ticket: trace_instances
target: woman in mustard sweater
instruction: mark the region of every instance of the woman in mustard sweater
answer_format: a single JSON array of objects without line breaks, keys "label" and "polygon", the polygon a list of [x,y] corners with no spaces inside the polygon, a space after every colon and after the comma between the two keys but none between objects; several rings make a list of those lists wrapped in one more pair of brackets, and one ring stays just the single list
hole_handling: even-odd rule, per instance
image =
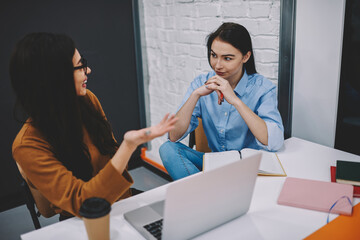
[{"label": "woman in mustard sweater", "polygon": [[28,183],[37,188],[40,192],[51,204],[55,211],[65,218],[66,216],[79,215],[80,206],[85,199],[92,197],[101,197],[112,203],[118,200],[131,196],[130,186],[134,182],[126,169],[131,155],[138,146],[164,134],[173,128],[177,118],[167,115],[158,125],[143,129],[130,131],[125,134],[122,143],[118,144],[115,140],[109,123],[96,96],[85,87],[91,70],[87,65],[87,61],[82,57],[76,48],[72,39],[65,35],[46,33],[32,33],[27,35],[17,43],[10,61],[10,74],[11,82],[17,98],[17,105],[21,107],[28,117],[13,143],[13,157],[26,176]]}]

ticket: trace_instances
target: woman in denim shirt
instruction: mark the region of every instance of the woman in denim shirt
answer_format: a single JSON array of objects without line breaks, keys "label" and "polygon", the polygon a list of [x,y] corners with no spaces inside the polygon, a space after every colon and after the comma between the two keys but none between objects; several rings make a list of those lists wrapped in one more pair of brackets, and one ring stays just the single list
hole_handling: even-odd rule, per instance
[{"label": "woman in denim shirt", "polygon": [[202,170],[202,158],[204,153],[198,152],[179,142],[198,126],[198,118],[201,118],[210,149],[214,152],[233,150],[240,150],[244,148],[262,149],[269,151],[277,151],[282,147],[284,140],[282,119],[277,108],[277,100],[276,87],[272,82],[256,72],[254,57],[250,35],[244,26],[234,23],[223,23],[217,30],[209,35],[207,40],[208,58],[209,63],[213,70],[207,74],[202,74],[195,78],[191,84],[176,115],[179,119],[174,129],[169,132],[169,140],[160,147],[160,155],[164,165],[171,177],[176,180],[198,172]]}]

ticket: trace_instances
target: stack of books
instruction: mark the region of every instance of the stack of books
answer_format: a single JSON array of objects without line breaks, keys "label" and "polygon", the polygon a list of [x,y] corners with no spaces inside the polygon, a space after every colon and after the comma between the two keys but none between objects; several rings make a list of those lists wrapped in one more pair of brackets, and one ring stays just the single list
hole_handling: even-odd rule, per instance
[{"label": "stack of books", "polygon": [[332,165],[330,169],[331,173],[331,181],[334,182],[353,185],[354,186],[354,190],[353,197],[360,197],[360,163],[358,162],[354,162],[341,160],[337,160],[336,167]]}]

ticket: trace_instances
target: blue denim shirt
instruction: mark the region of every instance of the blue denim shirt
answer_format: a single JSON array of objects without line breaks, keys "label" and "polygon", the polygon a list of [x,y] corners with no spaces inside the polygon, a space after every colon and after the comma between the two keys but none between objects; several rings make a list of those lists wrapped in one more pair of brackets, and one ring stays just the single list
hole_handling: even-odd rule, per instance
[{"label": "blue denim shirt", "polygon": [[[284,141],[283,126],[281,117],[277,107],[277,103],[276,86],[269,80],[259,74],[247,75],[246,70],[243,76],[237,85],[234,90],[235,94],[256,114],[266,122],[268,134],[268,146],[262,144],[256,139],[239,113],[234,106],[230,104],[224,99],[223,105],[218,105],[218,96],[215,91],[208,95],[200,97],[193,111],[190,124],[186,132],[178,141],[184,138],[198,126],[198,117],[202,119],[204,130],[208,140],[209,147],[213,152],[217,152],[231,150],[240,150],[244,148],[263,149],[269,151],[278,151],[282,146]],[[188,89],[181,104],[180,109],[194,90],[205,84],[208,79],[215,75],[214,70],[206,74],[202,74],[195,78]]]}]

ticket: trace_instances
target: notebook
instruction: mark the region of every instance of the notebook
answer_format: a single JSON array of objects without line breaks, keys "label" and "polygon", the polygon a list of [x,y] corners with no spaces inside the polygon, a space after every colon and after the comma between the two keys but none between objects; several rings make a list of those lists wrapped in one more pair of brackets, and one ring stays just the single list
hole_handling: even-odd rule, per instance
[{"label": "notebook", "polygon": [[[215,169],[207,172],[202,172],[171,183],[168,187],[166,193],[165,201],[157,202],[153,204],[138,208],[124,214],[124,218],[141,234],[147,239],[188,239],[196,236],[244,214],[248,211],[251,201],[261,157],[261,152],[248,158]],[[162,233],[154,229],[161,224],[163,218]],[[145,229],[150,227],[155,236]]]},{"label": "notebook", "polygon": [[[336,182],[336,168],[335,166],[331,166],[330,168],[331,172],[331,182]],[[353,198],[354,197],[360,198],[360,186],[354,186]]]},{"label": "notebook", "polygon": [[336,182],[341,183],[347,184],[351,184],[356,186],[360,186],[360,162],[354,162],[341,160],[337,160],[336,177]]},{"label": "notebook", "polygon": [[278,200],[278,204],[309,209],[318,211],[329,212],[330,209],[337,200],[339,202],[332,208],[331,213],[334,213],[347,215],[351,215],[352,211],[352,207],[346,198],[341,198],[346,195],[352,203],[353,199],[353,186],[351,185],[305,179],[288,177],[285,181],[282,189],[279,196]]},{"label": "notebook", "polygon": [[245,158],[257,153],[261,152],[262,156],[259,168],[258,175],[261,176],[286,176],[285,171],[276,153],[262,150],[258,150],[247,148],[245,148],[240,151],[234,150],[219,152],[209,152],[204,154],[203,159],[203,171],[207,171],[232,162],[242,160],[240,159]]}]

